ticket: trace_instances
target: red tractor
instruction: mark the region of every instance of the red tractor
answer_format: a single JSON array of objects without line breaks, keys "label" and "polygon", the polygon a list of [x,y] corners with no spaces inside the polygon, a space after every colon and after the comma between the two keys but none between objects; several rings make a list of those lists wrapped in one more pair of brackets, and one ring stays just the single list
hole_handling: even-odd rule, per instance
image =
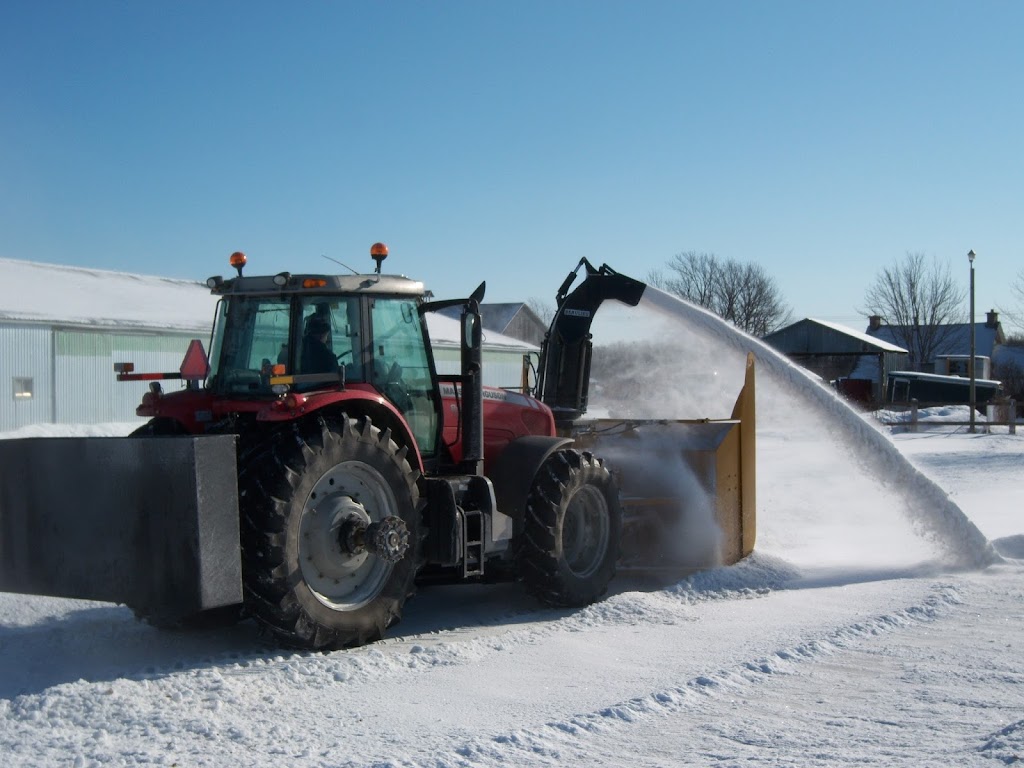
[{"label": "red tractor", "polygon": [[[373,274],[243,276],[244,255],[231,256],[238,276],[207,281],[218,300],[209,359],[194,341],[179,374],[143,374],[119,365],[120,380],[153,379],[137,413],[151,419],[130,438],[1,441],[0,512],[0,589],[124,602],[157,626],[248,613],[286,646],[326,650],[376,641],[397,620],[417,581],[521,580],[538,599],[556,606],[583,606],[603,596],[616,570],[624,526],[641,519],[602,460],[575,445],[571,431],[587,406],[591,317],[606,298],[636,306],[646,286],[630,278],[585,262],[586,280],[570,295],[576,267],[558,292],[558,310],[538,361],[538,396],[482,386],[482,285],[467,299],[431,301],[421,282],[381,273],[387,247],[375,244]],[[437,374],[425,315],[461,306],[461,373]],[[60,489],[42,466],[74,466]],[[159,380],[181,377],[186,388],[165,393]]]}]

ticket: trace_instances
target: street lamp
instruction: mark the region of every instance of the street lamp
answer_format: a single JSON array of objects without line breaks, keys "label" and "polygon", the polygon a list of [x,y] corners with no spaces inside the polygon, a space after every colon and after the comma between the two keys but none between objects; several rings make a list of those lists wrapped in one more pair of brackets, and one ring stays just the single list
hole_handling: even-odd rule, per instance
[{"label": "street lamp", "polygon": [[974,266],[975,254],[972,248],[968,254],[970,266],[970,344],[969,374],[970,378],[969,393],[970,417],[970,432],[975,434],[976,428],[975,424],[976,416],[976,387],[975,354],[976,350],[975,343],[975,295]]}]

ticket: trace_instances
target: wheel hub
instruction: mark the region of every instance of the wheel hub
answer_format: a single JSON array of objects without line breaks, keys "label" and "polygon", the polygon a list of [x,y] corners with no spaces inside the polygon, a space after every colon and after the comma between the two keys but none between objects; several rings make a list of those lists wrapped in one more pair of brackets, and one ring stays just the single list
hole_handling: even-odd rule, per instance
[{"label": "wheel hub", "polygon": [[402,559],[409,547],[409,532],[406,523],[398,516],[389,516],[379,522],[367,524],[358,516],[353,515],[341,525],[339,533],[339,542],[343,550],[353,555],[367,552],[392,564]]},{"label": "wheel hub", "polygon": [[566,511],[562,536],[564,555],[569,568],[579,577],[589,577],[600,565],[610,537],[607,502],[599,490],[588,486],[583,488],[573,496]]},{"label": "wheel hub", "polygon": [[335,610],[354,610],[375,598],[389,577],[394,564],[401,559],[408,547],[408,530],[402,520],[389,514],[396,506],[394,493],[380,474],[363,462],[349,461],[336,465],[319,479],[308,496],[299,526],[299,564],[304,580],[318,600]]},{"label": "wheel hub", "polygon": [[365,548],[359,548],[343,546],[342,539],[345,531],[360,526],[364,531],[371,521],[363,506],[349,497],[338,497],[309,509],[303,517],[301,525],[302,546],[304,553],[302,568],[307,577],[313,575],[317,581],[317,589],[331,581],[349,577],[363,565],[369,555]]}]

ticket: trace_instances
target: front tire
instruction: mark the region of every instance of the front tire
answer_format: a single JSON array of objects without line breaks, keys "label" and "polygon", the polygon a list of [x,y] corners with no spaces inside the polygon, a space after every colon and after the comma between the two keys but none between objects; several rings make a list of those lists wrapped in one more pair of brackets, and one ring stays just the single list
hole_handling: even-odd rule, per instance
[{"label": "front tire", "polygon": [[552,606],[575,607],[590,604],[604,595],[615,572],[621,534],[622,514],[616,483],[600,460],[589,453],[571,449],[561,449],[552,454],[540,468],[528,497],[518,559],[519,571],[530,593]]},{"label": "front tire", "polygon": [[[367,643],[381,638],[385,629],[399,619],[405,599],[411,594],[420,556],[420,506],[415,473],[387,430],[383,433],[366,418],[334,420],[318,416],[280,431],[264,448],[254,451],[241,469],[239,479],[245,601],[250,613],[283,644],[298,648],[327,650]],[[410,549],[395,563],[366,550],[346,543],[345,526],[379,523],[390,517],[401,518],[409,535]]]}]

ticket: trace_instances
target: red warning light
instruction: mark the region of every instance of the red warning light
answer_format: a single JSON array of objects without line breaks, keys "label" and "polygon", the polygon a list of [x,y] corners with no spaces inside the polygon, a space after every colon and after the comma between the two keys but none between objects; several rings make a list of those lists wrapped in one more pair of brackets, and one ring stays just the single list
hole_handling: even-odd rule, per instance
[{"label": "red warning light", "polygon": [[210,368],[208,358],[202,343],[199,339],[193,339],[190,343],[179,370],[183,380],[200,380],[205,379],[209,372]]}]

